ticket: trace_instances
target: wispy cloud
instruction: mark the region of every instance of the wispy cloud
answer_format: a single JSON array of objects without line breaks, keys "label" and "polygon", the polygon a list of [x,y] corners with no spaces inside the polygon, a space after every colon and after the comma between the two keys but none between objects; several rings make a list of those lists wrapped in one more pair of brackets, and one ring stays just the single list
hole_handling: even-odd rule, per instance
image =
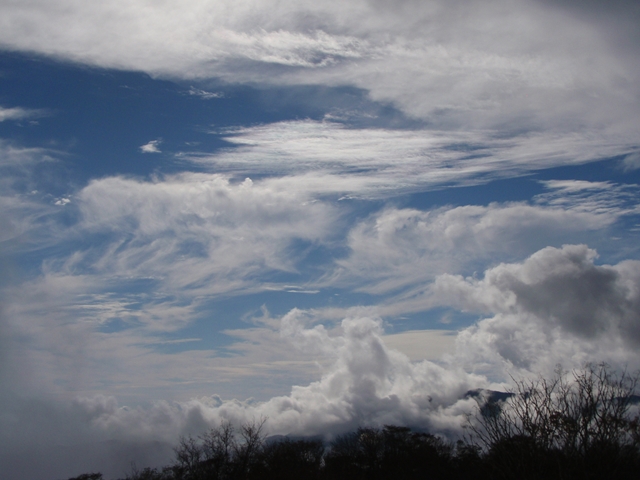
[{"label": "wispy cloud", "polygon": [[7,108],[0,106],[0,122],[11,120],[18,120],[41,117],[48,113],[42,110],[26,109],[21,107],[17,107]]},{"label": "wispy cloud", "polygon": [[534,198],[534,202],[561,208],[567,211],[579,211],[618,216],[640,213],[640,186],[634,184],[628,185],[616,184],[608,181],[594,182],[579,180],[552,180],[541,182],[549,191]]},{"label": "wispy cloud", "polygon": [[327,204],[312,202],[304,192],[273,189],[269,184],[255,183],[248,178],[238,184],[231,183],[228,177],[212,174],[193,174],[185,173],[153,182],[143,182],[122,178],[109,178],[93,182],[77,194],[83,221],[77,226],[79,232],[94,232],[109,240],[99,247],[76,253],[66,264],[65,269],[87,268],[125,277],[153,278],[172,290],[188,289],[193,294],[231,292],[239,288],[245,288],[266,271],[293,271],[296,267],[288,247],[293,240],[315,242],[331,236],[332,208]]},{"label": "wispy cloud", "polygon": [[509,178],[537,170],[565,165],[574,165],[622,154],[633,148],[634,141],[590,135],[545,133],[529,134],[505,138],[496,138],[487,131],[450,132],[427,130],[354,129],[332,122],[297,121],[277,123],[231,131],[224,139],[238,146],[218,154],[182,154],[178,157],[218,172],[224,171],[238,175],[258,173],[281,177],[272,181],[281,188],[292,189],[299,188],[319,194],[338,194],[362,197],[382,197],[445,186],[482,183],[498,178]]},{"label": "wispy cloud", "polygon": [[142,153],[161,153],[161,150],[158,148],[162,141],[158,139],[159,140],[153,140],[148,142],[147,144],[140,146],[140,149]]},{"label": "wispy cloud", "polygon": [[[113,440],[124,445],[165,445],[224,420],[240,422],[266,415],[270,433],[335,434],[362,424],[400,423],[454,433],[476,402],[463,396],[472,387],[500,388],[514,374],[549,373],[560,363],[569,369],[589,360],[639,368],[640,263],[634,259],[598,265],[595,250],[577,243],[603,244],[620,224],[638,213],[638,186],[578,180],[543,181],[544,192],[528,201],[436,207],[422,210],[387,201],[408,193],[481,184],[546,169],[617,158],[627,173],[637,170],[640,78],[639,11],[629,2],[550,2],[533,0],[447,1],[186,0],[182,2],[38,0],[0,4],[0,44],[4,48],[102,67],[134,70],[182,82],[182,93],[210,101],[221,96],[206,85],[247,84],[258,90],[278,86],[346,87],[407,119],[402,128],[357,128],[350,111],[326,114],[324,122],[303,119],[211,132],[233,146],[216,152],[182,153],[174,159],[201,172],[139,178],[105,176],[71,190],[43,188],[34,167],[52,160],[52,152],[0,142],[0,237],[2,281],[0,319],[0,401],[0,459],[2,464],[38,447],[38,458],[59,459],[59,452],[42,445],[83,445],[89,453]],[[229,324],[218,301],[242,294],[253,300],[266,292],[310,303],[327,298],[330,287],[346,299],[315,308],[253,318],[246,324]],[[477,322],[452,336],[442,331],[414,331],[385,336],[384,325],[405,313],[428,312],[435,307],[475,316]],[[17,122],[45,114],[39,110],[0,106],[0,122]],[[118,476],[130,463],[122,454],[106,465]],[[142,153],[162,153],[160,137],[138,147]],[[259,400],[231,400],[251,396],[257,384]],[[451,346],[442,357],[433,345]],[[421,356],[415,341],[431,351]],[[206,335],[192,327],[206,324]],[[25,269],[14,272],[13,259]]]},{"label": "wispy cloud", "polygon": [[360,290],[381,294],[408,288],[420,290],[438,274],[449,272],[469,273],[481,269],[498,258],[502,261],[519,258],[552,243],[556,244],[584,237],[585,233],[605,228],[617,221],[617,216],[596,211],[572,212],[565,209],[534,206],[523,203],[511,203],[502,205],[449,207],[428,211],[409,209],[387,209],[354,226],[348,235],[349,256],[338,261],[337,282],[343,281],[355,284]]},{"label": "wispy cloud", "polygon": [[221,92],[212,92],[200,89],[194,88],[196,87],[192,87],[188,90],[188,94],[192,96],[196,96],[204,99],[205,100],[209,100],[217,98],[224,98],[224,94]]},{"label": "wispy cloud", "polygon": [[640,152],[634,152],[626,155],[622,163],[623,167],[626,171],[631,171],[635,170],[640,169]]},{"label": "wispy cloud", "polygon": [[233,83],[352,85],[367,90],[374,100],[392,104],[411,116],[423,119],[440,128],[470,128],[517,131],[543,131],[624,132],[632,137],[637,108],[638,89],[637,9],[621,1],[603,10],[530,0],[487,2],[473,1],[464,11],[446,2],[404,2],[402,8],[391,9],[389,2],[353,2],[348,7],[338,2],[219,1],[212,5],[196,0],[185,1],[179,9],[160,4],[149,6],[143,1],[82,4],[68,0],[58,0],[18,6],[8,2],[0,11],[4,20],[0,41],[12,49],[38,52],[96,65],[137,70],[190,79],[218,77]]},{"label": "wispy cloud", "polygon": [[[28,245],[41,244],[54,233],[47,228],[52,211],[50,206],[60,199],[38,190],[46,183],[36,173],[39,167],[46,164],[53,165],[57,163],[54,157],[55,152],[41,148],[28,148],[0,139],[0,249],[9,248],[9,242],[3,243],[10,240],[14,248],[19,244],[23,247]],[[18,243],[12,242],[18,238],[22,241]],[[45,200],[43,205],[43,196]]]}]

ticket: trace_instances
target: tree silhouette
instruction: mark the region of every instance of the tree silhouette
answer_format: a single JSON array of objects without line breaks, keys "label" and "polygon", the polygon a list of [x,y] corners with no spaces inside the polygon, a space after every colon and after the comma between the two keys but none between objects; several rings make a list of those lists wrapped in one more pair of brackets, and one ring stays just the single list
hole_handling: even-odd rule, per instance
[{"label": "tree silhouette", "polygon": [[[413,431],[408,427],[387,425],[382,428],[363,427],[338,437],[328,445],[317,439],[265,439],[264,420],[251,422],[235,428],[229,423],[224,423],[198,437],[183,437],[176,448],[174,463],[162,469],[133,470],[126,480],[287,480],[300,479],[360,480],[469,479],[481,480],[598,479],[625,480],[637,479],[640,468],[640,398],[635,393],[639,377],[625,372],[618,374],[606,365],[602,364],[571,372],[558,371],[550,379],[516,380],[513,392],[491,392],[488,397],[472,392],[479,402],[476,412],[468,417],[468,436],[454,444],[436,435]],[[88,473],[69,480],[101,480],[100,473]]]},{"label": "tree silhouette", "polygon": [[638,415],[631,412],[639,377],[625,372],[618,375],[605,364],[587,365],[585,369],[569,374],[558,369],[552,379],[518,380],[513,395],[505,401],[481,405],[475,415],[470,417],[468,426],[472,434],[472,440],[486,451],[486,462],[492,466],[495,474],[501,478],[636,478],[640,443]]}]

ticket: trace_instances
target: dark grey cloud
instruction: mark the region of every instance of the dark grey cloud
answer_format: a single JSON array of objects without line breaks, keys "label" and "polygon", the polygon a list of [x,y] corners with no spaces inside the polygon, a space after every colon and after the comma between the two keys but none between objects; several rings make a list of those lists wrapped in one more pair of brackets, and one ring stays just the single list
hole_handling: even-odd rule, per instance
[{"label": "dark grey cloud", "polygon": [[586,361],[599,362],[604,361],[620,367],[640,368],[636,353],[640,340],[640,262],[628,260],[612,266],[595,264],[596,252],[583,245],[566,245],[560,249],[548,247],[538,251],[521,264],[502,264],[487,270],[481,280],[445,274],[436,280],[434,295],[443,302],[449,302],[466,310],[495,315],[460,333],[458,354],[468,364],[485,365],[486,369],[503,372],[510,367],[536,372],[551,372],[555,364],[560,363],[567,368],[578,367]]}]

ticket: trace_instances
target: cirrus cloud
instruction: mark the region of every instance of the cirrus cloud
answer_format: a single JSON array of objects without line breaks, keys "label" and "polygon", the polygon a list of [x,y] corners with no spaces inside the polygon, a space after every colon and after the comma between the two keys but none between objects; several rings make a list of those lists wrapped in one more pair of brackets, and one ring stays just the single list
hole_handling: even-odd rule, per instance
[{"label": "cirrus cloud", "polygon": [[630,27],[639,14],[631,3],[619,2],[599,14],[579,9],[533,0],[482,2],[404,2],[400,8],[388,1],[319,2],[245,0],[240,2],[191,0],[176,7],[142,0],[125,2],[121,0],[92,4],[70,0],[22,2],[7,2],[1,8],[0,44],[9,49],[35,52],[100,66],[145,71],[152,74],[191,79],[217,77],[232,82],[295,84],[351,85],[368,90],[373,100],[393,104],[409,115],[443,128],[487,128],[512,132],[547,130],[632,133],[630,126],[637,115],[638,53],[635,29]]}]

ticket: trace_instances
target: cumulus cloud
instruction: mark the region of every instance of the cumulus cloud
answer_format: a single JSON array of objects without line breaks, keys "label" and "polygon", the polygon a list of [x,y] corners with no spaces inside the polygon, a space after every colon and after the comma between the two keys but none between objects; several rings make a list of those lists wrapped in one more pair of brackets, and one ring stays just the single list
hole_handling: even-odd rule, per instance
[{"label": "cumulus cloud", "polygon": [[608,227],[618,218],[620,212],[601,211],[597,209],[576,211],[561,208],[521,203],[509,203],[484,206],[446,207],[429,211],[390,208],[377,213],[353,227],[348,236],[350,255],[337,261],[344,281],[356,281],[359,289],[380,294],[408,287],[420,290],[438,275],[447,272],[473,273],[499,258],[503,260],[520,258],[545,246]]},{"label": "cumulus cloud", "polygon": [[458,340],[458,351],[467,366],[480,370],[487,368],[504,375],[505,370],[512,368],[541,373],[550,373],[558,362],[566,368],[578,367],[586,361],[605,361],[617,366],[628,366],[633,369],[639,366],[635,352],[640,342],[640,262],[629,259],[613,266],[595,264],[596,252],[583,245],[566,245],[559,249],[548,247],[537,252],[521,264],[502,264],[486,271],[483,279],[467,278],[446,274],[436,278],[433,294],[437,301],[470,312],[495,315],[460,333]]},{"label": "cumulus cloud", "polygon": [[[75,352],[82,357],[93,350],[82,374],[71,368],[83,389],[100,389],[98,379],[122,386],[127,359],[147,357],[135,375],[151,389],[164,388],[159,376],[148,372],[155,365],[176,373],[175,378],[183,378],[190,362],[204,366],[196,376],[201,384],[210,384],[206,371],[215,371],[218,378],[256,375],[262,362],[274,376],[289,371],[306,378],[315,368],[309,358],[289,358],[277,367],[279,345],[265,330],[227,331],[240,341],[232,349],[248,361],[232,363],[215,356],[215,368],[202,360],[212,353],[203,349],[172,357],[174,364],[152,349],[166,341],[163,333],[176,333],[202,316],[206,304],[214,298],[272,290],[316,293],[324,287],[358,289],[382,295],[397,294],[394,298],[383,297],[380,312],[388,316],[430,309],[429,283],[443,272],[469,274],[501,260],[515,260],[549,244],[575,241],[575,236],[608,228],[621,216],[635,211],[633,188],[602,182],[546,182],[547,192],[530,204],[519,203],[439,208],[429,211],[388,207],[352,225],[340,219],[349,209],[348,202],[331,202],[321,198],[328,191],[308,189],[306,181],[321,183],[325,174],[305,171],[298,174],[239,181],[229,174],[185,173],[145,181],[120,177],[102,178],[75,192],[65,208],[52,208],[56,197],[37,202],[24,190],[17,196],[15,190],[1,200],[12,207],[10,239],[32,228],[33,244],[23,245],[23,250],[53,248],[57,255],[50,255],[42,262],[41,274],[4,289],[13,300],[6,305],[19,333],[31,339],[38,353],[32,382],[47,384],[58,392],[75,391],[76,386],[55,387],[56,382],[69,380],[69,375],[54,367],[67,357],[70,365],[77,364],[67,352],[70,345],[84,345]],[[299,275],[305,257],[317,247],[329,252],[328,261],[311,277],[303,275],[304,285],[292,289],[290,281],[273,282],[275,274]],[[48,152],[8,149],[2,158],[8,168],[41,162]],[[247,347],[268,334],[271,342],[269,357]],[[331,262],[343,253],[346,240],[349,254],[337,261],[338,275],[334,275]],[[73,214],[61,225],[54,216],[64,209]],[[31,218],[16,214],[18,208],[33,218],[21,228],[14,220]],[[342,172],[352,168],[346,161],[335,170]]]},{"label": "cumulus cloud", "polygon": [[[163,445],[174,443],[180,434],[196,434],[223,421],[239,423],[267,417],[266,427],[271,434],[323,434],[329,436],[363,425],[404,424],[449,434],[459,433],[467,414],[475,405],[475,401],[464,394],[475,388],[503,389],[509,381],[509,375],[548,373],[560,362],[565,368],[579,367],[585,361],[607,361],[616,366],[636,368],[638,364],[636,351],[640,342],[640,262],[625,261],[613,266],[595,264],[596,252],[582,245],[568,245],[561,248],[544,248],[520,263],[502,264],[487,270],[482,278],[440,275],[433,286],[434,303],[491,316],[457,333],[456,351],[437,362],[427,361],[412,362],[408,357],[385,344],[381,319],[363,312],[343,319],[339,324],[321,324],[308,312],[293,310],[280,319],[264,319],[265,327],[253,337],[266,339],[264,332],[270,331],[305,355],[318,358],[319,379],[292,388],[289,394],[276,396],[264,402],[225,400],[216,395],[175,402],[160,401],[150,406],[121,406],[116,398],[104,395],[79,397],[72,406],[50,418],[49,426],[55,431],[58,422],[69,416],[78,427],[68,441],[109,438],[119,445],[149,446],[152,439]],[[159,463],[169,461],[167,448],[165,457],[155,458]],[[123,465],[114,459],[112,466]]]},{"label": "cumulus cloud", "polygon": [[[215,424],[225,419],[235,422],[245,422],[255,418],[266,417],[270,433],[315,434],[333,434],[365,424],[407,424],[425,426],[429,425],[442,431],[458,431],[465,411],[470,405],[464,395],[469,389],[489,384],[482,377],[464,374],[454,368],[448,369],[431,362],[412,363],[405,355],[386,347],[382,337],[381,321],[375,318],[361,317],[343,319],[338,329],[327,329],[321,326],[310,327],[304,325],[303,312],[293,310],[283,317],[281,331],[298,349],[312,348],[316,355],[327,355],[331,360],[319,380],[306,386],[294,386],[289,395],[275,397],[263,403],[231,401],[222,401],[217,397],[196,399],[177,405],[161,404],[149,410],[121,408],[114,400],[101,397],[93,400],[82,400],[81,404],[93,423],[105,429],[118,432],[122,435],[138,435],[150,429],[166,432],[160,438],[186,431],[191,417],[198,421],[192,428]],[[165,421],[154,427],[149,418],[164,410]],[[167,426],[167,421],[175,423]]]},{"label": "cumulus cloud", "polygon": [[[198,418],[204,424],[214,424],[224,419],[240,422],[266,416],[270,432],[303,434],[340,432],[364,424],[394,423],[428,427],[440,431],[459,432],[465,413],[473,405],[464,394],[475,387],[500,387],[482,375],[487,374],[495,382],[509,382],[509,374],[551,372],[559,362],[566,368],[579,367],[584,360],[612,362],[614,366],[638,367],[636,351],[639,342],[640,262],[626,261],[613,266],[594,265],[595,252],[582,245],[569,245],[559,249],[548,247],[537,252],[522,263],[502,264],[486,271],[483,280],[447,275],[438,277],[433,291],[439,303],[452,305],[462,310],[489,313],[495,315],[457,333],[456,352],[437,364],[430,361],[412,362],[403,354],[384,345],[381,319],[361,314],[346,318],[336,327],[314,323],[313,318],[303,311],[293,310],[279,320],[280,334],[303,352],[330,360],[323,364],[321,378],[305,386],[294,386],[289,395],[275,397],[263,403],[224,401],[214,397],[171,406],[161,405],[155,408],[171,411],[170,418],[177,422],[173,430],[183,432],[192,417]],[[136,432],[144,431],[135,422],[154,413],[118,408],[113,400],[108,400],[109,409],[100,408],[90,417],[102,427],[124,432],[131,428]]]},{"label": "cumulus cloud", "polygon": [[[30,381],[48,385],[60,394],[82,390],[103,390],[102,384],[116,385],[130,395],[134,377],[140,384],[139,391],[167,391],[189,376],[194,391],[217,380],[252,378],[266,373],[281,390],[291,374],[303,381],[317,370],[312,358],[279,357],[283,347],[269,329],[228,329],[224,331],[238,340],[229,350],[240,356],[232,361],[204,348],[169,356],[157,351],[169,332],[180,341],[179,331],[202,317],[211,299],[276,289],[299,292],[316,292],[324,287],[358,289],[379,294],[398,294],[392,299],[381,297],[380,313],[390,316],[430,309],[429,283],[442,272],[470,274],[500,260],[520,258],[550,243],[570,242],[572,235],[607,228],[629,209],[617,210],[600,198],[593,208],[563,208],[554,204],[558,197],[540,197],[534,205],[518,203],[443,208],[430,211],[387,208],[354,225],[347,235],[349,225],[340,221],[342,202],[317,201],[317,193],[300,188],[284,189],[274,178],[238,181],[224,174],[184,173],[145,181],[120,177],[97,179],[73,195],[73,202],[66,204],[76,222],[61,229],[48,211],[35,209],[39,217],[50,217],[41,227],[44,234],[32,248],[54,248],[58,255],[50,255],[42,264],[41,274],[5,290],[12,300],[6,305],[18,334],[30,339],[36,366]],[[321,275],[332,269],[331,258],[312,277],[304,276],[304,287],[292,288],[290,281],[275,283],[273,275],[284,273],[298,275],[305,258],[316,246],[341,253],[346,238],[351,253],[337,262],[340,275]],[[571,186],[573,190],[617,193],[616,186]],[[571,187],[564,183],[548,187],[548,194]],[[124,367],[130,359],[137,359],[135,372]],[[334,320],[345,311],[321,312]],[[164,373],[173,371],[175,381],[165,382]],[[585,205],[591,205],[588,195],[580,197]],[[200,366],[197,373],[189,370],[194,363]]]},{"label": "cumulus cloud", "polygon": [[[290,348],[279,348],[280,356],[289,349],[324,360],[320,379],[304,386],[294,386],[288,395],[276,396],[264,402],[231,400],[223,400],[217,395],[175,402],[159,401],[151,405],[123,406],[114,397],[105,395],[81,396],[70,404],[42,396],[39,405],[4,402],[6,415],[0,420],[6,424],[0,436],[5,453],[32,444],[28,434],[16,435],[18,426],[24,432],[38,428],[43,444],[36,449],[40,461],[33,462],[30,468],[38,472],[46,467],[67,476],[70,468],[87,469],[90,465],[78,458],[65,460],[65,464],[58,466],[52,459],[61,458],[59,443],[63,443],[93,462],[90,467],[103,466],[103,473],[121,475],[132,459],[161,463],[170,461],[171,452],[167,445],[175,444],[181,434],[196,434],[225,420],[237,424],[267,417],[267,429],[270,434],[323,434],[329,436],[366,424],[405,423],[451,433],[459,430],[465,414],[475,403],[463,396],[465,392],[480,385],[489,385],[483,378],[455,370],[448,370],[431,362],[413,363],[404,355],[385,346],[380,318],[360,317],[344,319],[337,328],[308,325],[304,312],[294,310],[281,319],[275,331]],[[23,459],[15,456],[6,456],[5,469],[20,478],[16,468]],[[47,423],[37,425],[42,415],[46,415]],[[175,368],[163,372],[165,377],[170,376]],[[163,362],[159,368],[171,367],[171,363]],[[199,363],[192,357],[191,370]],[[129,447],[126,455],[115,454]]]},{"label": "cumulus cloud", "polygon": [[388,334],[383,337],[383,341],[388,348],[399,351],[406,355],[413,361],[429,360],[434,361],[440,361],[445,354],[449,354],[455,352],[455,340],[457,332],[449,330],[411,330],[393,334]]}]

